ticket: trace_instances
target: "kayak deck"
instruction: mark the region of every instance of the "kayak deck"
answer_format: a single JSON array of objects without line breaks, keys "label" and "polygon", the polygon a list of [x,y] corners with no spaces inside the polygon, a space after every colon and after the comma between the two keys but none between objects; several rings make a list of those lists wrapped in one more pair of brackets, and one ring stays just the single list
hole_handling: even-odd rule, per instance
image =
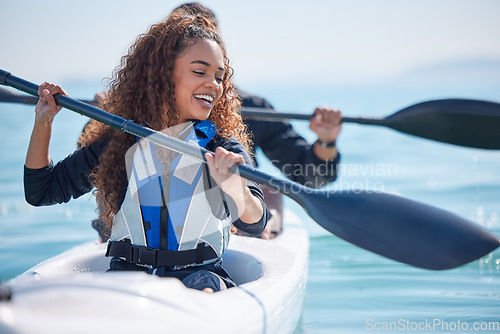
[{"label": "kayak deck", "polygon": [[164,329],[168,332],[188,332],[201,331],[211,333],[292,333],[299,321],[304,299],[308,268],[309,239],[306,231],[293,213],[285,212],[283,233],[271,240],[232,236],[229,247],[223,257],[223,266],[239,286],[220,292],[209,294],[187,288],[178,280],[170,278],[161,278],[140,272],[105,272],[109,267],[109,259],[104,256],[106,244],[88,243],[73,248],[39,264],[7,283],[12,293],[12,301],[0,302],[0,332],[30,333],[35,332],[68,333],[94,333],[109,332],[134,333],[150,330]]}]

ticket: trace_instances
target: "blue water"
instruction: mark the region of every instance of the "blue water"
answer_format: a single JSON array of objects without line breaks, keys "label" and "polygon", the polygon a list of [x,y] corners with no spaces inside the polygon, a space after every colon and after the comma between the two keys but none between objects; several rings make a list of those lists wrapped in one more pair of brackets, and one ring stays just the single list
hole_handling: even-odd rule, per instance
[{"label": "blue water", "polygon": [[[302,319],[295,333],[500,333],[500,250],[479,260],[456,269],[436,272],[419,269],[392,261],[353,246],[324,231],[290,200],[286,200],[286,205],[302,217],[311,237],[309,277]],[[414,137],[379,127],[345,124],[338,142],[342,155],[341,176],[330,188],[335,190],[360,189],[390,192],[439,207],[471,220],[500,235],[500,152],[459,147]],[[25,203],[23,195],[22,168],[33,120],[33,107],[0,103],[0,132],[4,139],[0,146],[0,280],[6,281],[33,265],[74,245],[97,238],[90,225],[91,219],[96,217],[93,197],[85,196],[68,204],[42,208],[34,208]],[[272,87],[258,86],[245,88],[268,98],[278,110],[308,112],[318,105],[332,105],[340,107],[346,116],[385,116],[412,104],[430,99],[458,97],[500,101],[500,83],[454,83],[438,84],[400,83],[336,87]],[[62,159],[74,149],[77,136],[87,119],[68,111],[62,111],[55,121],[50,153],[54,160]],[[64,85],[72,97],[89,98],[100,88],[99,83],[74,83]],[[304,123],[294,121],[294,127],[310,141],[316,139]],[[278,173],[258,151],[261,168],[269,173]]]}]

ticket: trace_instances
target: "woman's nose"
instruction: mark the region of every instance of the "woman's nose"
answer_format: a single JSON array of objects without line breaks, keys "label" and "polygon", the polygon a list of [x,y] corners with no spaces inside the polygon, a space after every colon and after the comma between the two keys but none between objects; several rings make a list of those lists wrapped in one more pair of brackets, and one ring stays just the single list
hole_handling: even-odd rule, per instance
[{"label": "woman's nose", "polygon": [[217,90],[219,86],[219,84],[215,76],[210,78],[206,81],[206,82],[207,87],[214,88],[212,89]]}]

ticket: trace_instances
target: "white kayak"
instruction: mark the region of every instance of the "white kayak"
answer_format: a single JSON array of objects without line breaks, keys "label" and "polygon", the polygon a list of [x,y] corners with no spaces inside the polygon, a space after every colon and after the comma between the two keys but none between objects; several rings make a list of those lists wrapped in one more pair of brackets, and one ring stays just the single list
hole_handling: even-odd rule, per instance
[{"label": "white kayak", "polygon": [[162,278],[139,272],[105,272],[109,267],[109,259],[104,256],[106,245],[93,242],[80,245],[35,266],[5,284],[11,293],[11,300],[0,302],[0,333],[144,333],[148,332],[163,333],[292,333],[300,320],[305,291],[308,269],[309,237],[297,216],[287,210],[284,220],[283,233],[271,240],[233,236],[223,259],[223,265],[239,287],[211,294],[187,288],[178,280],[171,278]]}]

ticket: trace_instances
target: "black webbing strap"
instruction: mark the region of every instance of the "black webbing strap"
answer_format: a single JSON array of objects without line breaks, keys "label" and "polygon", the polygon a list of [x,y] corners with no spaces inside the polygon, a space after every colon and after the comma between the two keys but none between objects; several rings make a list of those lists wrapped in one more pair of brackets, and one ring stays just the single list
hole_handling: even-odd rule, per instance
[{"label": "black webbing strap", "polygon": [[138,264],[143,264],[155,266],[184,266],[194,264],[201,264],[205,261],[214,259],[218,257],[215,251],[208,245],[204,243],[199,243],[195,249],[180,251],[173,251],[156,249],[148,247],[132,245],[129,240],[124,240],[120,241],[112,241],[108,242],[108,247],[106,252],[106,256],[123,258],[130,262]]}]

